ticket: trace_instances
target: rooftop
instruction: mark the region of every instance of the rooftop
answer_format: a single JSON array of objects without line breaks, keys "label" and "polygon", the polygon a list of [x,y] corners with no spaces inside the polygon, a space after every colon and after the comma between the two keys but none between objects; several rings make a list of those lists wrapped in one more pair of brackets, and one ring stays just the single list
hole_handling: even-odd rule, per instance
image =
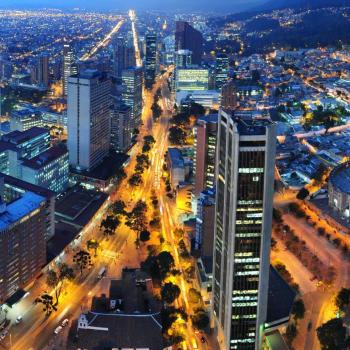
[{"label": "rooftop", "polygon": [[53,147],[52,147],[35,157],[31,159],[27,159],[23,160],[22,165],[29,168],[36,169],[40,169],[55,160],[65,155],[69,155],[66,147],[62,145],[58,145]]},{"label": "rooftop", "polygon": [[0,230],[4,230],[24,217],[29,214],[40,206],[42,202],[46,200],[45,198],[36,194],[32,192],[26,192],[23,196],[7,205],[6,206],[6,210],[2,213],[0,213]]},{"label": "rooftop", "polygon": [[177,148],[176,148],[170,147],[172,148],[168,148],[168,154],[171,161],[173,167],[176,167],[180,168],[184,167],[184,162],[181,151]]},{"label": "rooftop", "polygon": [[350,194],[350,162],[346,162],[334,168],[330,175],[329,180],[329,181],[335,188],[344,193],[349,194]]},{"label": "rooftop", "polygon": [[16,145],[21,144],[31,139],[44,134],[49,134],[49,130],[46,128],[36,127],[34,127],[22,132],[20,131],[14,131],[7,134],[2,137],[2,141],[8,142]]}]

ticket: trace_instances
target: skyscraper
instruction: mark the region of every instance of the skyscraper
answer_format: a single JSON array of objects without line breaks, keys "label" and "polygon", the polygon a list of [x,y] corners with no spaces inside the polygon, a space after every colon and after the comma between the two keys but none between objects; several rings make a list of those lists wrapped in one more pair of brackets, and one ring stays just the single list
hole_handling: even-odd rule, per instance
[{"label": "skyscraper", "polygon": [[110,140],[110,110],[111,102],[110,97],[111,83],[106,74],[93,70],[87,70],[77,75],[71,76],[68,81],[68,107],[67,111],[68,123],[68,145],[70,165],[79,170],[90,170],[100,163],[109,154]]},{"label": "skyscraper", "polygon": [[216,168],[217,180],[215,234],[214,249],[212,317],[223,336],[225,349],[250,350],[260,350],[264,323],[266,318],[268,290],[270,246],[272,223],[275,148],[276,138],[275,124],[267,120],[242,119],[221,110],[219,114],[219,127]]},{"label": "skyscraper", "polygon": [[194,147],[195,149],[194,164],[195,188],[194,193],[197,197],[205,189],[214,187],[215,183],[215,160],[217,136],[218,117],[216,113],[212,115],[209,115],[198,118],[196,127],[195,128],[195,143]]},{"label": "skyscraper", "polygon": [[49,56],[45,54],[41,55],[40,54],[38,61],[38,68],[37,72],[38,76],[38,84],[42,86],[48,87],[49,85]]},{"label": "skyscraper", "polygon": [[202,60],[203,50],[203,38],[202,34],[188,23],[184,21],[176,21],[175,44],[175,50],[188,50],[192,51],[192,63],[195,64],[200,65]]},{"label": "skyscraper", "polygon": [[142,68],[133,67],[122,71],[122,99],[123,103],[131,108],[131,113],[132,119],[130,124],[131,130],[139,127],[141,122],[142,110],[142,100],[143,78],[143,73]]},{"label": "skyscraper", "polygon": [[227,82],[229,74],[229,59],[227,55],[223,54],[219,54],[216,56],[215,67],[215,89],[219,91],[221,90],[223,85]]},{"label": "skyscraper", "polygon": [[153,33],[147,33],[145,39],[146,48],[145,63],[145,85],[146,89],[151,89],[155,81],[156,74],[158,61],[157,54],[157,35]]},{"label": "skyscraper", "polygon": [[63,85],[63,95],[67,97],[68,91],[68,78],[72,75],[78,74],[77,73],[77,67],[75,63],[75,57],[70,45],[65,43],[63,51],[63,75],[62,79]]},{"label": "skyscraper", "polygon": [[131,144],[131,137],[133,131],[130,126],[132,118],[131,107],[125,105],[115,104],[111,110],[111,148],[119,152],[127,151]]},{"label": "skyscraper", "polygon": [[133,47],[129,46],[123,37],[116,37],[113,41],[112,48],[113,46],[113,75],[118,78],[122,77],[122,71],[127,68],[135,66],[135,52]]},{"label": "skyscraper", "polygon": [[186,68],[192,65],[192,52],[189,50],[179,50],[175,52],[175,64],[176,68]]}]

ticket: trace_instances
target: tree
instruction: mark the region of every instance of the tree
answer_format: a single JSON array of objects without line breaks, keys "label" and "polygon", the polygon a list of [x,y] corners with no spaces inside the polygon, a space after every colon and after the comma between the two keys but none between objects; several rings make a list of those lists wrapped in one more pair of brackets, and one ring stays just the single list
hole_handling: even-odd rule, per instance
[{"label": "tree", "polygon": [[112,204],[111,209],[114,215],[118,216],[119,215],[124,215],[126,214],[125,210],[126,206],[124,201],[120,200],[118,200]]},{"label": "tree", "polygon": [[154,101],[151,107],[152,112],[153,116],[153,120],[156,121],[159,119],[163,112],[162,108],[159,106],[158,102]]},{"label": "tree", "polygon": [[200,330],[204,330],[208,327],[209,323],[209,317],[207,313],[204,309],[197,309],[195,312],[195,313],[192,317],[191,316],[194,327]]},{"label": "tree", "polygon": [[136,204],[131,212],[128,216],[128,221],[127,219],[126,225],[136,232],[138,236],[140,232],[141,232],[145,230],[146,226],[146,219],[147,205],[144,201],[140,200]]},{"label": "tree", "polygon": [[160,253],[159,253],[156,259],[160,273],[160,278],[165,277],[174,266],[174,259],[170,252],[164,251]]},{"label": "tree", "polygon": [[142,179],[141,175],[136,173],[137,174],[133,174],[129,179],[128,182],[130,186],[135,187],[140,186],[142,183]]},{"label": "tree", "polygon": [[299,299],[295,301],[292,308],[292,311],[291,311],[294,316],[294,317],[296,320],[301,319],[303,319],[305,314],[305,307],[302,299]]},{"label": "tree", "polygon": [[294,323],[290,323],[287,327],[285,335],[286,337],[287,343],[290,345],[293,341],[297,335],[297,329],[295,324]]},{"label": "tree", "polygon": [[39,297],[34,300],[35,304],[43,304],[43,310],[46,314],[46,316],[50,316],[50,315],[53,311],[57,311],[57,307],[54,304],[53,297],[50,295],[46,293],[44,293]]},{"label": "tree", "polygon": [[321,350],[343,350],[345,347],[346,329],[343,325],[342,319],[334,318],[325,323],[317,329],[317,335],[321,345]]},{"label": "tree", "polygon": [[184,144],[186,139],[186,134],[180,127],[174,126],[169,129],[169,142],[174,145],[180,144],[180,145]]},{"label": "tree", "polygon": [[277,223],[281,223],[283,221],[282,216],[282,215],[281,211],[275,208],[273,208],[273,218]]},{"label": "tree", "polygon": [[176,285],[170,282],[164,284],[161,290],[161,294],[162,300],[168,304],[172,304],[180,295],[181,292],[179,287]]},{"label": "tree", "polygon": [[339,310],[344,311],[349,304],[350,302],[350,289],[342,288],[338,293],[336,297],[335,303]]},{"label": "tree", "polygon": [[296,198],[300,200],[302,200],[306,199],[309,195],[310,194],[308,190],[306,188],[302,188],[297,194]]},{"label": "tree", "polygon": [[95,258],[97,255],[97,251],[100,245],[98,241],[94,239],[91,239],[87,241],[87,249],[90,250],[94,250],[95,252],[95,256],[94,254]]},{"label": "tree", "polygon": [[77,266],[80,271],[81,276],[82,275],[84,270],[85,269],[90,266],[91,266],[91,257],[89,253],[83,250],[78,251],[73,257],[73,261]]},{"label": "tree", "polygon": [[145,137],[144,135],[143,141],[144,139],[144,143],[149,144],[151,145],[155,143],[155,140],[153,136],[151,135],[146,135]]},{"label": "tree", "polygon": [[151,235],[149,231],[148,230],[144,230],[140,232],[140,241],[142,242],[146,242],[150,240],[150,235]]},{"label": "tree", "polygon": [[142,153],[147,153],[151,150],[151,146],[148,144],[144,144],[142,149]]},{"label": "tree", "polygon": [[100,225],[100,228],[104,230],[104,234],[107,238],[110,236],[114,235],[117,228],[119,227],[120,223],[119,219],[110,215],[109,215],[103,220],[102,221]]},{"label": "tree", "polygon": [[55,288],[56,305],[57,304],[58,304],[59,297],[58,292],[58,290],[57,286],[59,282],[58,275],[55,270],[49,270],[46,278],[46,282],[47,286],[51,288]]}]

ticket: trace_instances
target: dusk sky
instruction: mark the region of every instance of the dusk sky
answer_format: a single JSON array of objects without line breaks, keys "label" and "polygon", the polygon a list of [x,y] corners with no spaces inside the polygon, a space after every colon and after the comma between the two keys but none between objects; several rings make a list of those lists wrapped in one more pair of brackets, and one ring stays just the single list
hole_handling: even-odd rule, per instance
[{"label": "dusk sky", "polygon": [[236,12],[245,9],[250,8],[256,4],[260,4],[267,1],[263,0],[220,0],[218,1],[208,0],[130,0],[59,0],[1,0],[0,7],[38,7],[42,6],[51,7],[78,7],[96,9],[127,9],[131,7],[138,9],[152,9],[168,11],[169,10],[188,10],[223,11]]}]

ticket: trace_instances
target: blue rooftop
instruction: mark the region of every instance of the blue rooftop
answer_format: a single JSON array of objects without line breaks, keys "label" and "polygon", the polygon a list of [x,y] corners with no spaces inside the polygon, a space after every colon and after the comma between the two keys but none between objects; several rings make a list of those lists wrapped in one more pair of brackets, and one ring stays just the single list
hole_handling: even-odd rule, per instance
[{"label": "blue rooftop", "polygon": [[168,152],[172,166],[173,167],[183,168],[184,166],[184,161],[181,153],[179,149],[175,148],[170,148],[169,147]]},{"label": "blue rooftop", "polygon": [[7,205],[6,207],[6,211],[0,214],[0,232],[6,229],[10,226],[18,221],[39,207],[42,202],[45,201],[45,198],[31,192],[26,192],[23,196]]},{"label": "blue rooftop", "polygon": [[330,175],[329,180],[332,185],[337,189],[342,192],[348,194],[350,194],[350,162],[346,162],[334,168]]}]

